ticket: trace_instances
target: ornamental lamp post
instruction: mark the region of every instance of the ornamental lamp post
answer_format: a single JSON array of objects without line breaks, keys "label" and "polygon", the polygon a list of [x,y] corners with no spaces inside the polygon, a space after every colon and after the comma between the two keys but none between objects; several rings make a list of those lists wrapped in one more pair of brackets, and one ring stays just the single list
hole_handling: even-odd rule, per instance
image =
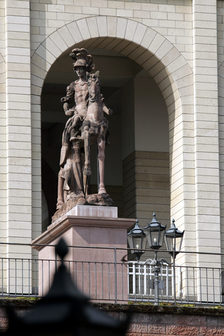
[{"label": "ornamental lamp post", "polygon": [[176,229],[175,221],[173,218],[171,225],[171,226],[165,233],[165,240],[167,251],[169,252],[173,259],[172,267],[173,269],[173,278],[172,276],[173,282],[174,302],[176,305],[176,288],[175,277],[176,279],[175,272],[175,260],[177,255],[180,252],[182,245],[184,233],[186,231],[180,231],[177,227]]},{"label": "ornamental lamp post", "polygon": [[177,227],[176,229],[175,221],[173,218],[171,226],[165,233],[165,241],[167,250],[171,255],[173,258],[174,259],[175,259],[177,254],[180,252],[182,245],[184,233],[186,231],[180,231]]},{"label": "ornamental lamp post", "polygon": [[167,227],[163,225],[157,220],[155,212],[154,214],[153,212],[153,217],[151,222],[144,228],[144,232],[146,233],[146,237],[149,245],[154,251],[154,260],[151,260],[151,263],[154,267],[154,273],[155,281],[154,279],[155,293],[155,305],[159,305],[159,286],[160,282],[159,279],[159,275],[163,261],[162,260],[158,260],[158,258],[157,254],[159,249],[163,244],[164,237],[164,233],[166,228]]},{"label": "ornamental lamp post", "polygon": [[170,264],[163,259],[158,259],[158,250],[163,246],[164,234],[165,236],[165,241],[167,250],[171,255],[173,257],[173,261],[172,265],[173,269],[173,277],[172,279],[174,295],[174,302],[176,303],[175,276],[175,261],[176,255],[180,252],[182,245],[183,240],[184,232],[177,229],[175,225],[175,221],[173,220],[170,228],[165,232],[166,226],[161,224],[157,219],[154,212],[152,220],[145,228],[141,229],[138,224],[138,221],[136,221],[135,227],[129,231],[128,236],[128,243],[131,250],[131,253],[135,255],[137,260],[139,261],[140,257],[144,252],[146,246],[146,242],[148,242],[149,247],[154,250],[154,259],[148,259],[144,262],[154,266],[154,286],[155,290],[154,299],[154,304],[157,305],[159,304],[159,287],[160,283],[159,276],[161,268],[161,265],[166,264],[166,265]]},{"label": "ornamental lamp post", "polygon": [[146,240],[145,238],[146,236],[143,230],[139,227],[138,222],[138,220],[136,220],[136,223],[132,230],[131,229],[128,233],[128,243],[131,250],[131,253],[135,255],[138,262],[141,256],[144,252],[146,244]]},{"label": "ornamental lamp post", "polygon": [[151,249],[157,250],[162,246],[164,237],[164,233],[166,226],[162,225],[159,221],[157,221],[156,215],[157,214],[153,213],[153,217],[151,223],[149,223],[144,229],[145,234],[146,232],[146,237],[149,245]]},{"label": "ornamental lamp post", "polygon": [[154,267],[154,275],[155,297],[155,305],[159,305],[159,275],[161,267],[164,261],[157,258],[157,254],[159,249],[163,244],[164,234],[166,226],[162,225],[157,219],[155,213],[153,213],[153,217],[151,222],[142,230],[139,226],[137,220],[134,228],[128,233],[128,244],[131,249],[131,253],[135,255],[137,260],[139,261],[140,257],[143,254],[147,241],[149,245],[154,251],[154,260],[147,259],[145,263],[148,263]]}]

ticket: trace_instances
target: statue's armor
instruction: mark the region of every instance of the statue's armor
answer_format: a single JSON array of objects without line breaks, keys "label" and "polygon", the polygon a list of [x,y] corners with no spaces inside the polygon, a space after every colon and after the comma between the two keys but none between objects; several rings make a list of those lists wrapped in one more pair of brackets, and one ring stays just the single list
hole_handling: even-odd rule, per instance
[{"label": "statue's armor", "polygon": [[63,166],[66,161],[69,150],[69,144],[71,140],[78,140],[81,136],[81,132],[80,130],[82,123],[86,116],[87,111],[88,99],[88,88],[87,81],[76,80],[69,85],[66,90],[66,95],[63,101],[69,104],[76,103],[73,107],[69,109],[65,109],[65,114],[70,116],[66,123],[64,131],[62,137],[62,145],[60,161],[60,165]]}]

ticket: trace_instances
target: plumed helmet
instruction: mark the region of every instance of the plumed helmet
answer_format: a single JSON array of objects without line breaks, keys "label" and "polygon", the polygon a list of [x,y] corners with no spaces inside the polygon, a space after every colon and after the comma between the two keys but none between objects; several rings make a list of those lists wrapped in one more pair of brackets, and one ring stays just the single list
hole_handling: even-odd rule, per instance
[{"label": "plumed helmet", "polygon": [[77,61],[73,63],[73,69],[76,69],[78,67],[87,67],[87,63],[85,59],[83,59],[79,58],[81,59],[77,59]]},{"label": "plumed helmet", "polygon": [[77,67],[85,67],[87,72],[91,72],[94,68],[93,59],[92,55],[88,54],[87,50],[84,48],[76,48],[74,49],[73,49],[69,56],[76,61],[73,63],[73,67],[74,71]]}]

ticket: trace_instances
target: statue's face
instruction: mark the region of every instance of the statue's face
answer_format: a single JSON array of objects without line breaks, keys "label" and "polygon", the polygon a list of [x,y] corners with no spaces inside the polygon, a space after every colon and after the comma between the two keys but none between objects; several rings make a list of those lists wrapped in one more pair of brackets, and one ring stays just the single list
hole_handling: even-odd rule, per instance
[{"label": "statue's face", "polygon": [[86,74],[86,68],[81,66],[79,66],[75,68],[75,71],[77,75],[79,78],[83,78]]}]

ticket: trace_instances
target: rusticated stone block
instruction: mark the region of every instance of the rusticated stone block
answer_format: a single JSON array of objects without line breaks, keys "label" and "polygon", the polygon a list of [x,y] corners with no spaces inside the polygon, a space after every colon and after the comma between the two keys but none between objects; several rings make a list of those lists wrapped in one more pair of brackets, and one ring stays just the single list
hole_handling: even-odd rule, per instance
[{"label": "rusticated stone block", "polygon": [[199,333],[200,336],[222,336],[220,335],[224,336],[224,329],[211,328],[205,327],[201,327]]},{"label": "rusticated stone block", "polygon": [[141,323],[142,324],[134,323],[131,326],[130,331],[131,333],[135,332],[133,333],[138,333],[139,336],[139,333],[147,333],[147,324]]},{"label": "rusticated stone block", "polygon": [[160,335],[164,334],[165,335],[166,330],[165,325],[148,325],[148,335]]},{"label": "rusticated stone block", "polygon": [[[176,315],[172,316],[172,324],[176,326],[178,325],[183,326],[192,326],[196,327],[197,326],[199,327],[203,325],[206,325],[206,317],[204,316],[197,316],[197,318],[196,319],[194,315]],[[167,317],[166,324],[168,320],[169,322],[169,315],[164,315],[166,319]]]},{"label": "rusticated stone block", "polygon": [[199,328],[195,327],[183,326],[168,326],[167,325],[166,330],[167,335],[184,336],[198,336],[199,334]]}]

